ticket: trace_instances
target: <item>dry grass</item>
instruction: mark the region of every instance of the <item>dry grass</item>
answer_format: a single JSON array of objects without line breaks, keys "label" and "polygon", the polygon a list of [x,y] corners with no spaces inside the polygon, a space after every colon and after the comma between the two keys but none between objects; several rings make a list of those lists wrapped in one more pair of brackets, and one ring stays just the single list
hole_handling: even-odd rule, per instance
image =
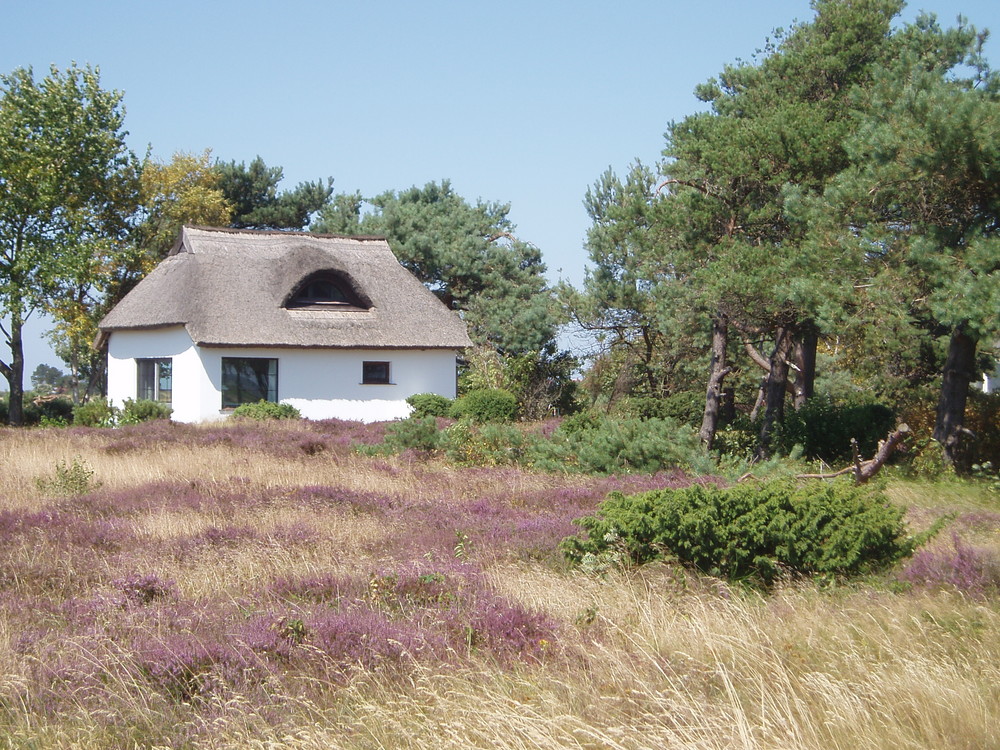
[{"label": "dry grass", "polygon": [[[34,484],[58,462],[80,457],[107,491],[199,482],[203,496],[221,498],[218,505],[151,504],[121,518],[140,544],[114,558],[38,536],[0,553],[0,570],[38,571],[37,583],[0,577],[0,614],[0,747],[94,747],[175,746],[226,748],[660,748],[832,749],[989,748],[1000,747],[1000,609],[995,600],[969,598],[952,590],[896,590],[881,580],[824,590],[805,582],[762,595],[660,564],[599,579],[548,562],[493,554],[479,560],[492,590],[556,622],[559,634],[544,643],[539,657],[508,663],[485,652],[431,662],[415,656],[393,671],[357,664],[347,672],[288,669],[252,689],[229,689],[177,701],[147,685],[134,659],[111,609],[98,615],[111,623],[103,640],[65,629],[63,610],[29,613],[12,610],[15,592],[31,592],[58,604],[106,594],[122,563],[175,581],[181,600],[256,603],[243,601],[266,581],[321,575],[366,575],[386,558],[385,539],[406,539],[407,517],[303,504],[294,488],[324,485],[458,508],[481,497],[503,497],[515,507],[521,497],[557,489],[566,479],[520,472],[459,471],[439,464],[368,459],[339,450],[293,459],[230,446],[172,443],[127,453],[107,452],[107,432],[0,431],[0,510],[36,510],[52,506]],[[993,498],[949,488],[936,505],[932,486],[896,485],[894,499],[909,498],[928,515],[941,510],[999,511]],[[253,529],[248,540],[165,555],[170,544],[225,526]],[[100,687],[72,674],[51,675],[55,662],[98,666]],[[271,532],[301,525],[317,535],[307,544],[278,544]],[[266,504],[222,502],[237,481],[243,497],[266,496]],[[49,651],[31,651],[20,644],[26,628],[36,632]],[[996,548],[999,532],[978,526],[977,539]],[[55,507],[73,509],[87,503],[70,499]],[[277,426],[294,439],[301,427]],[[58,690],[59,715],[50,710]]]}]

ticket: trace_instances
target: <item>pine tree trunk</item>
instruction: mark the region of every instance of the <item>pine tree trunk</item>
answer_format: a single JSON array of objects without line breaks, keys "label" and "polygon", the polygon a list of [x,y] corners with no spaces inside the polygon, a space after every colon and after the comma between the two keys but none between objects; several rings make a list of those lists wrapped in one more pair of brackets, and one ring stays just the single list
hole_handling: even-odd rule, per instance
[{"label": "pine tree trunk", "polygon": [[728,325],[724,316],[713,317],[712,327],[711,364],[706,396],[706,402],[700,434],[701,440],[709,450],[712,446],[718,424],[722,394],[722,385],[725,378],[733,369],[726,364],[726,352],[728,340]]},{"label": "pine tree trunk", "polygon": [[943,446],[946,460],[960,470],[966,470],[966,451],[962,450],[964,439],[968,433],[964,428],[964,419],[969,387],[975,375],[975,362],[977,341],[966,333],[963,326],[959,326],[953,332],[950,340],[938,405],[936,421],[933,438]]},{"label": "pine tree trunk", "polygon": [[791,347],[791,336],[788,328],[780,327],[777,331],[774,349],[770,358],[770,370],[765,385],[765,400],[766,404],[757,449],[757,458],[764,459],[770,457],[774,428],[784,420],[784,404],[789,367],[788,358]]},{"label": "pine tree trunk", "polygon": [[812,323],[805,323],[795,338],[793,357],[796,366],[794,381],[794,408],[798,411],[814,394],[814,390],[816,363],[816,355],[818,344],[818,331]]}]

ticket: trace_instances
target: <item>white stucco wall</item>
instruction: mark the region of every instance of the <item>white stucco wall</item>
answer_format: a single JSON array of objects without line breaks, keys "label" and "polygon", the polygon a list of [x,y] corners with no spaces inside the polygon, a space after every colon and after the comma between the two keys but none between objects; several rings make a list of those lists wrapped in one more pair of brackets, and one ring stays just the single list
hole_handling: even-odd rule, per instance
[{"label": "white stucco wall", "polygon": [[[172,385],[172,419],[183,422],[203,421],[207,403],[211,403],[210,393],[206,394],[211,385],[192,340],[182,326],[142,331],[118,331],[112,334],[109,341],[108,368],[108,400],[120,408],[126,399],[135,399],[137,395],[137,369],[135,360],[141,358],[172,358]],[[213,401],[218,404],[218,396]]]},{"label": "white stucco wall", "polygon": [[[449,350],[375,350],[287,349],[195,347],[184,329],[176,328],[137,332],[116,331],[109,341],[108,394],[110,400],[120,406],[125,398],[136,398],[137,378],[135,359],[171,357],[173,361],[173,419],[185,422],[217,420],[226,416],[221,407],[221,370],[223,357],[265,357],[278,359],[278,401],[294,405],[305,417],[313,419],[336,418],[368,422],[404,418],[412,411],[404,399],[416,393],[431,392],[454,398],[456,394],[456,352]],[[390,362],[390,382],[386,385],[362,384],[362,365],[364,361]]]}]

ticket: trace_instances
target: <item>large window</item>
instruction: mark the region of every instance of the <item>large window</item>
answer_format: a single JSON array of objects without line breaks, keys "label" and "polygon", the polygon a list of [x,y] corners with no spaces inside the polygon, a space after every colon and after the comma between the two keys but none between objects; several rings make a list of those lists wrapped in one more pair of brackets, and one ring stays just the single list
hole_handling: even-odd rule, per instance
[{"label": "large window", "polygon": [[172,400],[172,359],[137,359],[137,399],[149,400],[169,404]]},{"label": "large window", "polygon": [[222,357],[222,408],[234,408],[245,403],[255,403],[261,400],[277,402],[278,388],[278,360],[269,358],[240,358]]}]

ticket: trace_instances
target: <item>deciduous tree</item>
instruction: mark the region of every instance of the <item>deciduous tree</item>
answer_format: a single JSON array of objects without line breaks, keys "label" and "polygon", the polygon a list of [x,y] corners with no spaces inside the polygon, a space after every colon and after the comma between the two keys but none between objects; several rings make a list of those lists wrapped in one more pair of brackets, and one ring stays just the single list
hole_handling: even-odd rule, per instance
[{"label": "deciduous tree", "polygon": [[100,264],[93,274],[82,278],[45,307],[56,324],[50,336],[56,352],[68,366],[73,385],[72,392],[85,398],[99,391],[104,375],[105,353],[93,350],[99,319],[165,257],[176,241],[180,228],[185,224],[224,226],[230,222],[231,208],[219,188],[220,177],[214,166],[210,151],[199,154],[176,153],[168,163],[147,157],[142,164],[139,188],[139,206],[130,219],[130,231],[92,259]]},{"label": "deciduous tree", "polygon": [[10,385],[9,421],[14,425],[22,422],[23,364],[22,328],[29,315],[93,281],[106,270],[107,260],[128,232],[128,222],[138,202],[139,162],[126,145],[120,92],[102,90],[97,69],[72,67],[63,72],[53,67],[45,78],[37,82],[31,70],[22,68],[0,78],[0,304],[7,322],[3,332],[11,356],[0,363],[0,370]]}]

